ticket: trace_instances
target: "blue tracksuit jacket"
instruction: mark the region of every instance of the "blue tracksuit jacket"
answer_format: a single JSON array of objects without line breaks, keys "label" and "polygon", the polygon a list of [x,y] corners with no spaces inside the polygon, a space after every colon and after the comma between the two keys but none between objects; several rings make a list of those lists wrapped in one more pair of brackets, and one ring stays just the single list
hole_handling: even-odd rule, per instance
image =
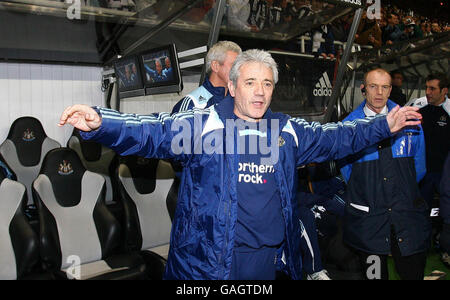
[{"label": "blue tracksuit jacket", "polygon": [[210,81],[208,77],[206,77],[202,85],[187,95],[179,101],[175,105],[172,110],[172,113],[176,113],[185,111],[190,110],[194,108],[206,108],[216,104],[223,100],[225,97],[225,87],[214,87]]}]

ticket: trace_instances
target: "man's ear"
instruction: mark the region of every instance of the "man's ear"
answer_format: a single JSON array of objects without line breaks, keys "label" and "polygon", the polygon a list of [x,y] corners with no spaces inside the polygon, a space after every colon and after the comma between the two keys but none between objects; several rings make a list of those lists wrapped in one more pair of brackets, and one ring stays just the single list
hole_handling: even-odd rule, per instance
[{"label": "man's ear", "polygon": [[234,97],[235,97],[235,89],[232,81],[230,80],[228,80],[228,89],[230,93],[231,96]]},{"label": "man's ear", "polygon": [[216,73],[219,71],[219,67],[220,63],[218,61],[214,60],[211,63],[211,70]]},{"label": "man's ear", "polygon": [[361,91],[363,95],[366,93],[365,85],[363,84],[361,84],[360,87]]}]

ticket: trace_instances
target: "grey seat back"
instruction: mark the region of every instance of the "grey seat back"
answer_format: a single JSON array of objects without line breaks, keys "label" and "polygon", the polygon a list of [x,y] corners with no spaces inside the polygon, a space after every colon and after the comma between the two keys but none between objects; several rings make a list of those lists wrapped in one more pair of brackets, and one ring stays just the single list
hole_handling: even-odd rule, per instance
[{"label": "grey seat back", "polygon": [[69,139],[67,143],[67,147],[73,149],[77,153],[86,169],[90,171],[101,175],[104,177],[106,185],[106,193],[105,200],[107,204],[109,204],[114,201],[115,197],[114,186],[112,182],[112,172],[114,160],[116,157],[116,153],[112,150],[98,143],[91,141],[85,141],[79,136],[78,130],[74,129],[72,136]]},{"label": "grey seat back", "polygon": [[33,117],[21,117],[14,121],[11,127],[7,138],[0,146],[0,153],[17,177],[18,181],[24,184],[27,189],[27,194],[28,198],[27,205],[33,204],[31,185],[33,181],[39,173],[43,159],[50,150],[61,147],[59,143],[51,138],[47,137],[40,121]]},{"label": "grey seat back", "polygon": [[0,280],[12,280],[20,278],[25,274],[31,271],[38,261],[39,257],[38,246],[38,240],[36,235],[27,221],[22,210],[22,202],[25,201],[25,188],[23,184],[3,177],[0,181]]},{"label": "grey seat back", "polygon": [[[150,160],[138,158],[133,161],[128,161],[119,165],[118,175],[123,195],[127,213],[126,228],[137,231],[126,233],[128,237],[135,237],[136,241],[128,241],[129,245],[137,242],[139,250],[149,249],[170,244],[171,219],[166,204],[166,199],[170,189],[174,181],[175,175],[170,164],[161,160]],[[138,221],[138,225],[132,224]]]}]

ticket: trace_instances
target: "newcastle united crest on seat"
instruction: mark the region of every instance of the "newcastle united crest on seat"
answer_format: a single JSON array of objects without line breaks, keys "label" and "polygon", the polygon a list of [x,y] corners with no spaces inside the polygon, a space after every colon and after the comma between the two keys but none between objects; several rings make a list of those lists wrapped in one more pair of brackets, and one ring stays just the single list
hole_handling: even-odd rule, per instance
[{"label": "newcastle united crest on seat", "polygon": [[27,128],[24,132],[23,134],[23,138],[22,139],[27,142],[33,141],[35,138],[33,131],[31,131],[31,130]]},{"label": "newcastle united crest on seat", "polygon": [[58,173],[61,175],[69,175],[73,173],[73,170],[71,164],[65,160],[63,160],[63,161],[59,166]]}]

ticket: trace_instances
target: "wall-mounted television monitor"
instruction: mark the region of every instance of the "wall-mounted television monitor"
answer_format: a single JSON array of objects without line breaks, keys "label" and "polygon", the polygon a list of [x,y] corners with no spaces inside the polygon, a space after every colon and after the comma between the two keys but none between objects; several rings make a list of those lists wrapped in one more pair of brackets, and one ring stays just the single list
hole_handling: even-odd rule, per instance
[{"label": "wall-mounted television monitor", "polygon": [[181,92],[183,88],[182,80],[181,76],[176,48],[174,44],[168,45],[148,50],[140,53],[140,59],[146,95]]},{"label": "wall-mounted television monitor", "polygon": [[131,97],[136,96],[141,96],[145,95],[144,84],[143,84],[138,56],[127,56],[129,57],[124,57],[118,60],[114,63],[114,66],[119,93],[121,98]]}]

